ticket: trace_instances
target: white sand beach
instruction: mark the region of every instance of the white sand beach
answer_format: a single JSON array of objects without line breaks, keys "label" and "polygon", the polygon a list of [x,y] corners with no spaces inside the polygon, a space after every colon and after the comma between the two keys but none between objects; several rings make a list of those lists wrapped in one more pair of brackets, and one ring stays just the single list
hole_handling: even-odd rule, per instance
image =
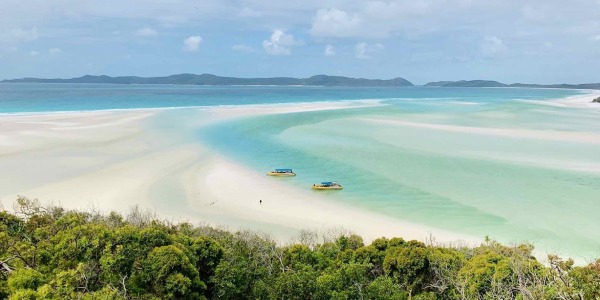
[{"label": "white sand beach", "polygon": [[600,135],[595,133],[587,132],[577,132],[541,130],[492,128],[474,127],[425,123],[412,122],[389,119],[365,119],[363,121],[377,123],[382,123],[391,126],[397,126],[419,128],[458,133],[466,133],[499,137],[505,137],[529,139],[535,139],[556,141],[573,142],[593,144],[600,144]]},{"label": "white sand beach", "polygon": [[[18,195],[39,199],[43,203],[59,204],[71,209],[92,209],[126,211],[135,205],[152,210],[160,217],[172,220],[211,224],[235,230],[248,229],[264,231],[282,241],[287,241],[304,229],[324,232],[334,229],[343,229],[362,235],[367,241],[382,236],[424,240],[432,236],[439,242],[459,241],[477,244],[480,239],[391,218],[334,201],[308,189],[300,189],[245,167],[211,150],[207,146],[182,140],[175,134],[168,134],[151,129],[152,122],[167,110],[130,110],[28,115],[0,115],[0,202],[9,210]],[[204,126],[216,121],[259,114],[269,114],[328,109],[336,109],[380,105],[377,101],[327,103],[219,107],[203,109],[189,108],[184,110],[202,117],[191,118],[190,127]],[[177,129],[170,133],[185,132],[185,128]]]},{"label": "white sand beach", "polygon": [[565,107],[582,108],[600,108],[600,104],[596,103],[592,103],[593,99],[600,97],[600,93],[597,91],[589,91],[588,94],[581,95],[569,97],[552,101],[553,104],[557,104]]}]

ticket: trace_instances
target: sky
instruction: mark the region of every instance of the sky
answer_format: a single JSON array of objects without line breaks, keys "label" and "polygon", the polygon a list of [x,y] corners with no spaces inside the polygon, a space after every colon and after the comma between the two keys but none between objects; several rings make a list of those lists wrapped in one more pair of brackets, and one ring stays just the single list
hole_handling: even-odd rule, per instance
[{"label": "sky", "polygon": [[300,1],[260,0],[0,0],[0,79],[29,77],[60,78],[78,77],[86,74],[120,76],[161,76],[183,73],[209,73],[224,76],[249,77],[270,77],[279,76],[306,77],[318,74],[384,79],[403,77],[418,85],[439,80],[486,79],[510,83],[571,83],[600,82],[600,0],[345,0],[304,0]]}]

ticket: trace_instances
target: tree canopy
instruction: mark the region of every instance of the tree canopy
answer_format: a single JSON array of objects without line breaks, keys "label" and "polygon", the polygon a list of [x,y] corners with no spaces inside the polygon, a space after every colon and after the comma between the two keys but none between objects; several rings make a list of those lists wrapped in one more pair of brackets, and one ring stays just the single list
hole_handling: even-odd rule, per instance
[{"label": "tree canopy", "polygon": [[380,238],[366,245],[358,235],[344,234],[316,241],[313,235],[306,233],[304,241],[282,245],[264,234],[248,231],[228,232],[205,226],[196,226],[186,223],[169,223],[135,209],[125,217],[115,213],[70,211],[57,207],[43,207],[36,201],[19,198],[15,205],[15,212],[0,211],[0,299],[391,299],[600,299],[600,260],[585,266],[575,266],[573,262],[550,254],[547,265],[540,263],[532,255],[533,247],[529,245],[506,246],[488,239],[478,247],[448,247],[397,238]]}]

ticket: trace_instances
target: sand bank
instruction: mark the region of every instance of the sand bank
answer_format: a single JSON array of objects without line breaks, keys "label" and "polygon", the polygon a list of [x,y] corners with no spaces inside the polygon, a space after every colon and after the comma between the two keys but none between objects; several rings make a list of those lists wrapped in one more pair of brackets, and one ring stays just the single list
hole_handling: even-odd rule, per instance
[{"label": "sand bank", "polygon": [[386,124],[392,126],[397,126],[419,128],[442,131],[460,133],[465,133],[491,136],[516,138],[548,140],[554,141],[573,142],[591,144],[600,144],[600,135],[592,132],[575,132],[551,130],[514,129],[498,128],[488,128],[438,124],[413,122],[404,121],[393,119],[374,119],[362,118],[367,122]]},{"label": "sand bank", "polygon": [[302,229],[306,229],[319,232],[325,232],[331,229],[341,228],[359,234],[368,240],[383,236],[391,237],[398,236],[410,239],[426,240],[431,234],[439,241],[448,242],[460,240],[464,241],[475,242],[474,238],[395,219],[366,211],[328,199],[319,192],[310,190],[310,186],[303,190],[281,183],[286,179],[268,177],[263,174],[259,174],[223,158],[215,157],[206,171],[199,174],[198,181],[201,185],[198,201],[191,201],[199,215],[214,224],[223,224],[223,218],[235,218],[237,223],[245,227],[257,228],[272,233],[282,238]]},{"label": "sand bank", "polygon": [[[378,105],[378,101],[351,101],[345,102],[239,106],[198,109],[111,111],[59,114],[0,116],[0,188],[0,199],[7,209],[18,195],[39,199],[44,203],[52,202],[69,208],[126,211],[134,205],[154,210],[159,216],[176,221],[189,221],[195,223],[207,223],[232,229],[258,229],[271,234],[282,240],[288,240],[303,229],[323,231],[342,228],[359,234],[368,240],[382,236],[401,236],[406,238],[423,240],[432,235],[442,242],[462,240],[475,243],[478,239],[383,216],[331,200],[319,193],[294,187],[277,178],[266,177],[264,173],[248,169],[213,152],[197,142],[183,137],[199,127],[226,119],[258,115],[329,109],[337,109]],[[157,130],[153,125],[162,121],[172,125]]]},{"label": "sand bank", "polygon": [[596,103],[591,103],[595,98],[600,97],[600,91],[589,91],[589,93],[587,94],[568,97],[551,101],[550,102],[566,107],[581,108],[600,108],[600,104]]}]

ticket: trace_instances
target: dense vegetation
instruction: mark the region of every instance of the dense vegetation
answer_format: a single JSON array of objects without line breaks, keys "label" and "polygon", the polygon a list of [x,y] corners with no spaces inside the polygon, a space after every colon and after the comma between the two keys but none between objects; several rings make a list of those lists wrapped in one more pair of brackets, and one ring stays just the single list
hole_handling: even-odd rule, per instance
[{"label": "dense vegetation", "polygon": [[42,207],[36,202],[20,197],[15,204],[15,212],[0,211],[0,299],[598,299],[600,295],[600,260],[586,266],[574,266],[572,261],[550,256],[548,266],[541,264],[531,255],[532,247],[528,245],[505,246],[489,240],[477,247],[446,247],[398,238],[379,238],[367,246],[359,236],[344,234],[318,240],[315,234],[303,231],[296,243],[281,246],[267,236],[250,232],[231,233],[206,226],[195,226],[185,223],[175,224],[157,220],[150,214],[134,209],[125,217],[115,213],[105,215],[98,212],[67,211],[59,207]]}]

